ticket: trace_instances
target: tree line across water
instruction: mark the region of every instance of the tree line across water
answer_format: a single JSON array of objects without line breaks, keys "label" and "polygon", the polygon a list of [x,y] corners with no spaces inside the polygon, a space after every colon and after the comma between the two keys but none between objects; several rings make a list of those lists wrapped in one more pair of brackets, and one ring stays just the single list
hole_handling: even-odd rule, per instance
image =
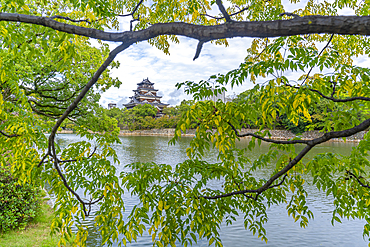
[{"label": "tree line across water", "polygon": [[[137,130],[171,128],[176,128],[183,114],[190,110],[191,107],[198,103],[194,100],[183,100],[178,106],[169,106],[163,109],[164,116],[160,117],[155,117],[157,113],[157,109],[153,106],[148,104],[139,105],[131,109],[120,108],[102,109],[104,115],[117,121],[117,126],[121,129]],[[286,130],[290,131],[295,134],[300,134],[309,130],[320,130],[334,122],[326,119],[327,115],[332,115],[339,110],[351,115],[351,108],[347,105],[340,104],[324,99],[317,104],[310,105],[308,109],[309,115],[308,119],[300,112],[298,119],[294,122],[289,119],[286,113],[280,113],[276,107],[275,121],[272,127],[273,129]],[[248,101],[260,96],[259,91],[255,92],[252,90],[247,90],[238,95],[227,104],[248,104]],[[369,115],[369,111],[365,111],[356,112],[354,117],[363,122]],[[252,122],[244,120],[241,124],[243,128],[252,129],[259,129],[259,126]],[[69,122],[62,126],[73,130],[73,123]],[[196,128],[199,123],[193,121],[190,128]],[[258,117],[262,119],[262,111]],[[100,119],[104,122],[104,117]]]}]

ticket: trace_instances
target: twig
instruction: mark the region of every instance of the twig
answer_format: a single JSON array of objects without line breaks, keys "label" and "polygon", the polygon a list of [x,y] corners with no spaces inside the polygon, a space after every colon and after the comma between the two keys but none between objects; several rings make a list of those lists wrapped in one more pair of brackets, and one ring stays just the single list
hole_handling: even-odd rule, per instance
[{"label": "twig", "polygon": [[263,53],[267,48],[268,46],[268,38],[266,38],[266,43],[264,49],[253,59],[258,59]]},{"label": "twig", "polygon": [[288,174],[286,173],[280,183],[273,185],[269,186],[269,190],[271,188],[277,187],[281,185],[282,185],[286,178]]},{"label": "twig", "polygon": [[285,16],[287,16],[296,18],[300,18],[301,16],[298,15],[293,13],[287,12],[286,12],[279,14],[280,17]]},{"label": "twig", "polygon": [[[199,14],[205,16],[218,20],[226,18],[224,16],[220,17],[218,17],[212,16],[206,13],[207,14]],[[239,11],[229,15],[231,17],[241,13],[249,9],[249,7],[246,7],[244,8]]]},{"label": "twig", "polygon": [[[345,102],[350,102],[358,100],[366,101],[370,101],[370,97],[359,96],[348,98],[342,99],[338,99],[331,96],[331,97],[325,95],[321,92],[319,90],[313,89],[307,89],[320,95],[321,97],[334,102],[344,103]],[[285,84],[285,86],[291,87],[296,89],[300,89],[300,87],[291,85],[289,84]],[[334,92],[334,89],[333,90]],[[333,96],[333,93],[332,94]]]},{"label": "twig", "polygon": [[17,137],[21,136],[16,134],[10,135],[2,131],[0,131],[0,135],[1,134],[9,138]]},{"label": "twig", "polygon": [[42,158],[38,164],[37,167],[39,167],[43,164],[45,159],[46,159],[47,156],[52,155],[50,153],[46,153]]},{"label": "twig", "polygon": [[262,137],[262,136],[251,133],[239,134],[238,130],[229,122],[227,122],[228,124],[232,129],[236,135],[236,136],[241,137],[247,137],[249,136],[254,137],[263,141],[278,144],[299,144],[297,143],[304,144],[308,144],[309,142],[309,140],[292,140],[288,141],[276,140]]},{"label": "twig", "polygon": [[[318,58],[322,55],[323,51],[328,47],[334,36],[334,34],[332,34],[329,40],[325,46],[320,52],[317,57]],[[309,75],[313,69],[314,68],[314,64],[310,69],[301,85],[303,85],[306,81],[308,79]]]},{"label": "twig", "polygon": [[132,16],[133,18],[133,16],[139,7],[143,2],[145,0],[140,0],[140,2],[136,5],[134,9],[131,13],[122,15],[118,15],[119,17],[123,17]]},{"label": "twig", "polygon": [[336,81],[334,81],[333,83],[332,81],[333,88],[332,93],[330,97],[333,98],[334,94],[335,94],[336,86]]},{"label": "twig", "polygon": [[55,19],[62,19],[77,23],[82,22],[86,22],[90,24],[92,23],[90,21],[86,19],[82,20],[75,20],[68,17],[61,16],[59,15],[54,15],[56,16],[52,16],[48,18]]},{"label": "twig", "polygon": [[[74,162],[78,160],[78,159],[63,160],[59,160],[58,158],[58,162],[60,163],[73,162]],[[87,159],[91,158],[96,151],[97,149],[96,145],[92,153],[87,157],[86,156]]]},{"label": "twig", "polygon": [[358,177],[354,174],[348,170],[346,170],[347,173],[356,178],[356,179],[361,186],[366,188],[370,188],[370,186],[367,184],[362,183]]}]

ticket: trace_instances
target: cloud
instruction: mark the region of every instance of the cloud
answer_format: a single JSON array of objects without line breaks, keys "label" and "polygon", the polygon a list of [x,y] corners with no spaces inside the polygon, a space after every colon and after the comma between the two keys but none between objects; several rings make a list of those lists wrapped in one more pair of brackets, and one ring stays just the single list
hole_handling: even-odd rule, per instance
[{"label": "cloud", "polygon": [[166,100],[167,103],[173,106],[176,105],[180,104],[183,99],[188,99],[191,97],[185,95],[182,90],[177,90],[176,88],[172,90],[173,91],[168,90],[165,95],[164,100]]},{"label": "cloud", "polygon": [[[111,71],[112,77],[117,77],[123,82],[120,88],[112,88],[103,94],[100,103],[102,104],[103,100],[111,100],[116,102],[123,98],[133,96],[132,90],[136,89],[138,83],[148,77],[151,82],[155,83],[154,87],[163,93],[163,102],[172,104],[191,97],[184,94],[181,88],[176,96],[168,95],[174,92],[176,83],[186,81],[194,81],[207,80],[211,75],[219,73],[225,73],[233,69],[237,68],[244,58],[251,39],[234,38],[229,40],[230,47],[221,46],[210,43],[206,43],[199,58],[193,62],[193,58],[198,41],[180,37],[180,44],[172,44],[170,48],[170,55],[166,55],[161,51],[145,42],[139,43],[132,46],[120,54],[115,58],[122,64],[119,68]],[[229,88],[227,94],[239,93],[251,87],[253,84],[247,83],[243,87],[233,89]],[[110,44],[112,49],[117,45]]]},{"label": "cloud", "polygon": [[172,98],[166,102],[169,104],[171,105],[169,106],[174,106],[180,104],[182,100],[177,98],[177,99]]},{"label": "cloud", "polygon": [[130,100],[129,97],[122,97],[117,103],[117,107],[120,108],[124,108],[123,104],[127,104]]},{"label": "cloud", "polygon": [[172,97],[170,98],[177,97],[178,97],[182,95],[183,94],[182,91],[175,89],[173,91],[168,94],[168,96]]}]

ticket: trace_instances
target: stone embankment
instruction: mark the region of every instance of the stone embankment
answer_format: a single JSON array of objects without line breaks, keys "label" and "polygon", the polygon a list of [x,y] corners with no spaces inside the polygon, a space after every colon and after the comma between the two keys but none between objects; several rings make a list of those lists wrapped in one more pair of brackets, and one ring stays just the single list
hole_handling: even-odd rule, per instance
[{"label": "stone embankment", "polygon": [[[174,136],[175,133],[175,129],[152,129],[148,130],[137,130],[133,131],[127,130],[121,130],[119,135],[122,136]],[[271,139],[280,140],[287,140],[296,137],[296,135],[286,130],[270,130],[271,135]],[[308,131],[299,136],[303,139],[313,139],[321,136],[324,133],[317,131]],[[346,138],[346,142],[358,142],[363,139],[364,135],[368,131],[363,131],[351,136]],[[186,132],[183,136],[188,136],[193,137],[195,134],[195,129],[191,129]],[[254,133],[258,131],[254,129],[243,129],[240,134],[250,133]],[[58,132],[60,134],[71,134],[74,132],[70,130],[63,130]],[[344,140],[341,138],[331,139],[331,141],[343,142]]]},{"label": "stone embankment", "polygon": [[[121,130],[119,135],[122,136],[173,136],[175,132],[175,129],[153,129],[149,130],[137,130],[133,131],[125,130]],[[282,140],[287,140],[296,137],[296,135],[286,130],[270,130],[271,135],[271,139]],[[303,139],[313,139],[319,137],[323,135],[323,133],[318,131],[308,131],[299,136]],[[363,139],[364,135],[367,131],[362,131],[350,137],[347,137],[346,140],[348,142],[358,142]],[[243,129],[239,134],[250,133],[254,133],[258,131],[254,129]],[[193,129],[188,131],[182,136],[195,136],[195,130]],[[341,138],[335,138],[330,141],[338,141],[342,142],[345,141]]]}]

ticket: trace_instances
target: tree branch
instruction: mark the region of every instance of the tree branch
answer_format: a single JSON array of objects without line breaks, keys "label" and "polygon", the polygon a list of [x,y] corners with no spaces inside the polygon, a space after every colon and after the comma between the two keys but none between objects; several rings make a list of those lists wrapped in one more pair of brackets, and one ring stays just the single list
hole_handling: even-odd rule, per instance
[{"label": "tree branch", "polygon": [[[217,199],[242,194],[249,193],[253,193],[260,194],[268,189],[275,187],[277,187],[271,184],[280,177],[285,174],[297,164],[313,147],[329,140],[335,138],[347,137],[355,134],[359,132],[367,129],[370,125],[370,119],[367,119],[360,124],[350,129],[339,131],[330,132],[326,133],[322,136],[308,141],[306,147],[293,159],[282,169],[271,177],[266,183],[257,189],[236,191],[219,195],[213,196],[199,196],[206,199]],[[286,179],[284,177],[281,183]]]},{"label": "tree branch", "polygon": [[[133,43],[123,43],[117,47],[113,50],[112,50],[107,58],[95,73],[93,76],[76,98],[69,106],[53,127],[49,137],[48,149],[48,153],[50,153],[54,161],[54,166],[65,187],[74,195],[76,199],[82,203],[85,215],[89,215],[91,207],[91,203],[84,202],[76,192],[69,186],[67,181],[60,169],[55,146],[55,136],[59,127],[62,123],[69,115],[73,110],[77,108],[78,103],[82,100],[90,89],[98,80],[100,76],[107,68],[115,58],[117,54],[129,47]],[[89,211],[86,211],[86,205],[89,205]]]},{"label": "tree branch", "polygon": [[203,41],[199,41],[197,47],[195,55],[193,59],[193,61],[197,59],[199,56],[202,49],[203,45],[205,42]]},{"label": "tree branch", "polygon": [[216,0],[216,4],[217,4],[219,9],[226,20],[226,22],[232,22],[232,21],[229,14],[227,12],[224,6],[223,5],[221,0]]},{"label": "tree branch", "polygon": [[62,19],[77,23],[82,22],[86,22],[90,24],[92,23],[90,21],[86,19],[84,20],[75,20],[68,17],[61,16],[59,15],[54,15],[56,16],[52,16],[48,18],[55,19]]},{"label": "tree branch", "polygon": [[[334,34],[332,34],[329,40],[325,46],[320,52],[317,57],[318,58],[322,55],[323,51],[328,47],[332,40],[334,36]],[[308,79],[309,75],[313,69],[314,68],[314,64],[310,69],[306,76],[301,85],[303,85],[306,81]]]},{"label": "tree branch", "polygon": [[[334,98],[332,93],[330,97],[325,95],[321,92],[320,91],[315,89],[307,88],[307,90],[309,90],[318,94],[323,98],[327,99],[328,100],[332,100],[330,101],[342,103],[354,101],[359,100],[366,101],[370,101],[370,97],[359,96],[348,98],[342,99]],[[285,84],[285,86],[291,87],[296,89],[300,89],[300,87],[291,85],[289,84]],[[333,90],[334,91],[335,89],[335,84]]]},{"label": "tree branch", "polygon": [[[231,17],[241,13],[249,9],[249,7],[246,7],[242,9],[237,12],[234,13],[229,15]],[[205,16],[218,20],[226,18],[224,16],[220,17],[210,16],[212,15],[206,14],[199,14]]]},{"label": "tree branch", "polygon": [[[78,160],[78,159],[63,160],[59,160],[58,158],[58,162],[60,163],[73,162],[74,162]],[[87,158],[88,159],[92,157],[96,151],[97,149],[96,145],[93,151]]]},{"label": "tree branch", "polygon": [[139,7],[143,2],[145,0],[140,0],[140,2],[136,5],[134,9],[131,13],[122,15],[117,15],[120,17],[122,17],[133,16]]},{"label": "tree branch", "polygon": [[160,23],[154,24],[146,29],[138,31],[129,31],[113,33],[91,28],[86,28],[59,22],[47,17],[34,16],[10,13],[0,13],[0,21],[19,22],[40,25],[64,32],[106,41],[112,41],[128,43],[133,43],[147,40],[162,35],[179,35],[199,40],[206,39],[210,41],[220,39],[236,37],[273,37],[299,35],[315,33],[322,33],[346,35],[350,35],[354,34],[361,35],[370,35],[370,16],[308,16],[286,20],[262,21],[250,21],[226,23],[212,26],[195,25],[181,22],[169,23]]},{"label": "tree branch", "polygon": [[228,124],[232,129],[236,135],[236,136],[241,137],[247,137],[249,136],[254,137],[263,141],[278,144],[299,144],[297,143],[304,144],[308,144],[309,141],[307,140],[291,140],[287,141],[277,140],[266,138],[263,137],[255,134],[254,133],[250,133],[240,134],[236,128],[229,122],[227,122]]},{"label": "tree branch", "polygon": [[354,174],[348,170],[345,172],[347,173],[354,177],[362,187],[369,188],[370,188],[370,186],[367,184],[362,183],[358,177]]},{"label": "tree branch", "polygon": [[1,133],[4,137],[5,136],[9,138],[17,137],[21,136],[16,134],[10,135],[0,130],[0,135]]}]

